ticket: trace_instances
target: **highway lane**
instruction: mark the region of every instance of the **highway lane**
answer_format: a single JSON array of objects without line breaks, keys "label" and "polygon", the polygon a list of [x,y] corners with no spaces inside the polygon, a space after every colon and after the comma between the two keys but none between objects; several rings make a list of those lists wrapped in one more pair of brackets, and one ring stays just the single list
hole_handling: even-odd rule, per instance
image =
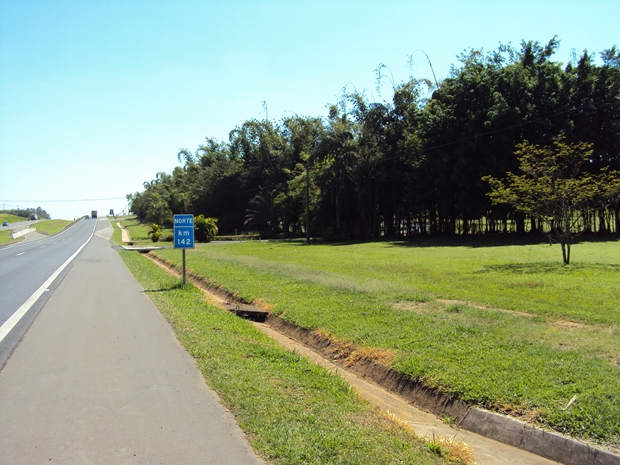
[{"label": "highway lane", "polygon": [[216,393],[208,388],[194,360],[180,345],[168,323],[127,268],[108,240],[112,232],[107,219],[97,221],[97,232],[75,259],[0,372],[0,464],[25,465],[46,463],[79,465],[106,464],[145,464],[264,465],[263,461],[254,453],[231,413],[222,406]]},{"label": "highway lane", "polygon": [[33,302],[28,311],[17,323],[9,320],[18,310],[24,306],[41,287],[73,254],[90,240],[97,225],[97,220],[81,220],[68,229],[54,236],[33,242],[26,242],[7,247],[0,248],[0,368],[4,364],[10,353],[47,299],[49,295],[62,279],[70,265],[48,286],[40,297]]},{"label": "highway lane", "polygon": [[14,230],[14,232],[24,229],[28,227],[33,224],[35,224],[41,220],[34,220],[36,221],[29,220],[25,220],[23,221],[10,223],[8,226],[0,226],[0,230]]}]

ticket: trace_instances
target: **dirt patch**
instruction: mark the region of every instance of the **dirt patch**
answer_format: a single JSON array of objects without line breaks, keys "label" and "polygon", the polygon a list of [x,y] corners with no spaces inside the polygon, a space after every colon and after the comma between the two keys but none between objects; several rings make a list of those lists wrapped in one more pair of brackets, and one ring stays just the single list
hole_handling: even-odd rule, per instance
[{"label": "dirt patch", "polygon": [[122,242],[127,243],[128,243],[132,242],[130,234],[124,226],[119,222],[117,222],[117,225],[121,231],[122,237]]},{"label": "dirt patch", "polygon": [[491,311],[495,311],[517,315],[522,316],[531,317],[535,317],[539,315],[524,312],[502,309],[495,308],[477,305],[462,301],[454,300],[441,299],[437,299],[437,301],[446,305],[463,305],[484,310]]},{"label": "dirt patch", "polygon": [[[528,317],[533,317],[542,316],[536,314],[518,311],[502,309],[477,305],[463,301],[443,299],[437,299],[437,301],[445,305],[462,305],[488,311],[494,311]],[[571,321],[563,319],[559,319],[548,323],[554,326],[571,329],[589,329],[609,333],[613,332],[613,328],[600,326],[597,325]],[[423,314],[423,311],[418,312]]]},{"label": "dirt patch", "polygon": [[400,301],[392,302],[391,305],[395,309],[403,311],[407,311],[420,314],[429,313],[430,309],[429,305],[425,303],[420,302]]},{"label": "dirt patch", "polygon": [[575,322],[561,319],[553,322],[552,324],[555,326],[572,329],[580,329],[592,327],[591,325]]}]

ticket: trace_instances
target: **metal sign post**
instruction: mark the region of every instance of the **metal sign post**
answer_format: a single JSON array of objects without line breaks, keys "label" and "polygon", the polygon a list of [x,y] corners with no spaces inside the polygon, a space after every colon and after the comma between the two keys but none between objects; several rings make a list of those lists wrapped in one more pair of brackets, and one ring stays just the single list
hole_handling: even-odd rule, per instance
[{"label": "metal sign post", "polygon": [[182,249],[182,259],[183,281],[184,286],[186,282],[186,258],[185,249],[194,248],[194,216],[190,214],[180,214],[178,215],[174,215],[173,223],[174,245],[174,249]]}]

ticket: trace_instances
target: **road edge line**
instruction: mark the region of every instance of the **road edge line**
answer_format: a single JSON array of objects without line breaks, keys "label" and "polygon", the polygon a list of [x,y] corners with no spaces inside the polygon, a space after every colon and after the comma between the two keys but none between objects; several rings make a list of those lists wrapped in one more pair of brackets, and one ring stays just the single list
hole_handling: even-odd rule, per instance
[{"label": "road edge line", "polygon": [[0,327],[0,344],[39,298],[58,276],[91,240],[95,233],[95,227],[90,236],[83,245],[62,264],[15,312]]}]

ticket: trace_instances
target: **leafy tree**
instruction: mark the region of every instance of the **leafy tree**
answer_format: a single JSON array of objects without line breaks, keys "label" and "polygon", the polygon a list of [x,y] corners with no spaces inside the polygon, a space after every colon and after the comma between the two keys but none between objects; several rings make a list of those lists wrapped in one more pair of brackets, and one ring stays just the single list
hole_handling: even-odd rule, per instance
[{"label": "leafy tree", "polygon": [[317,162],[319,155],[319,147],[324,137],[325,129],[321,118],[296,116],[282,119],[281,130],[282,137],[285,144],[284,152],[286,155],[287,167],[282,170],[288,177],[285,188],[274,197],[274,202],[283,232],[299,232],[306,228],[306,235],[309,240],[311,229],[316,232],[316,226],[310,227],[311,223],[317,225],[317,198],[320,193],[315,181],[317,170],[321,168]]},{"label": "leafy tree", "polygon": [[250,200],[245,215],[244,226],[248,229],[255,229],[263,231],[274,231],[278,228],[274,205],[273,196],[269,193],[265,195],[258,194]]},{"label": "leafy tree", "polygon": [[[598,177],[602,169],[620,170],[620,53],[615,46],[601,53],[603,66],[597,65],[587,50],[564,67],[551,59],[560,42],[555,37],[546,44],[524,40],[517,49],[505,44],[489,54],[477,49],[464,52],[448,77],[434,85],[415,78],[398,85],[391,77],[393,100],[373,103],[362,93],[344,93],[337,105],[330,105],[327,118],[291,116],[278,121],[251,119],[231,130],[227,143],[208,138],[194,153],[182,148],[177,155],[180,165],[170,174],[158,173],[153,181],[144,183],[144,190],[128,196],[132,210],[142,221],[166,225],[173,214],[200,212],[219,219],[218,228],[229,233],[247,227],[290,233],[324,234],[334,238],[397,236],[401,234],[467,234],[485,232],[525,232],[529,220],[531,232],[543,229],[543,221],[509,204],[494,204],[488,196],[489,184],[483,181],[485,174],[500,180],[519,170],[515,149],[520,140],[543,146],[551,144],[553,134],[564,134],[567,142],[591,141],[593,152],[581,169]],[[620,201],[598,210],[581,210],[584,230],[620,231]]]},{"label": "leafy tree", "polygon": [[201,214],[194,218],[194,225],[196,240],[199,242],[209,242],[213,240],[218,233],[217,218],[205,217]]},{"label": "leafy tree", "polygon": [[524,141],[517,145],[516,154],[522,174],[507,173],[507,179],[501,180],[488,175],[483,178],[492,187],[489,196],[494,204],[509,204],[521,211],[541,220],[550,228],[550,235],[560,242],[564,264],[569,264],[571,248],[574,239],[584,231],[584,214],[604,207],[620,198],[620,172],[603,170],[596,175],[582,170],[583,166],[590,158],[593,152],[591,143],[567,143],[564,135],[559,135],[554,138],[551,146],[540,146]]},{"label": "leafy tree", "polygon": [[146,218],[146,212],[148,207],[148,203],[145,192],[136,192],[133,194],[127,194],[126,197],[129,204],[129,212],[135,214],[141,222],[144,222]]},{"label": "leafy tree", "polygon": [[207,139],[205,144],[200,145],[194,155],[184,149],[179,154],[179,158],[184,160],[185,188],[190,201],[186,212],[207,212],[209,217],[215,217],[219,219],[218,225],[221,230],[230,231],[241,228],[243,220],[243,212],[252,194],[243,188],[243,170],[241,160],[232,152],[229,143],[219,142],[214,139]]},{"label": "leafy tree", "polygon": [[154,192],[148,207],[147,206],[146,221],[162,225],[167,224],[171,224],[172,220],[172,213],[163,195],[158,192]]},{"label": "leafy tree", "polygon": [[338,106],[332,105],[329,110],[329,117],[324,136],[318,150],[318,158],[323,167],[319,176],[319,182],[324,198],[324,203],[332,208],[324,208],[324,212],[328,210],[334,214],[332,218],[326,217],[325,219],[330,225],[335,223],[336,235],[346,236],[343,218],[348,219],[349,194],[352,190],[347,182],[348,167],[350,166],[358,148],[357,135],[358,129],[355,123],[350,119],[346,113],[340,112]]}]

